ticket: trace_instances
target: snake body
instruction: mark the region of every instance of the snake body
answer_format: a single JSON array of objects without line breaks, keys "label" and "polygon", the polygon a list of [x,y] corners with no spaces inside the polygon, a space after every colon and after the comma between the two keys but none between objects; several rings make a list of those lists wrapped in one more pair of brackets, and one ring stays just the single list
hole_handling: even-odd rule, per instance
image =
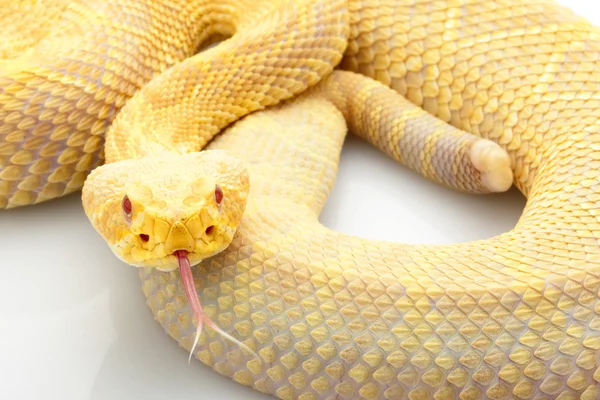
[{"label": "snake body", "polygon": [[[600,397],[600,255],[598,214],[600,155],[600,29],[549,1],[485,0],[352,0],[348,1],[246,2],[131,2],[123,7],[109,1],[93,7],[85,3],[55,3],[63,29],[52,30],[46,25],[31,34],[14,33],[14,44],[0,48],[5,60],[0,63],[0,206],[9,207],[43,201],[84,187],[84,208],[102,235],[127,262],[139,266],[145,296],[157,320],[180,345],[191,350],[196,329],[178,271],[172,270],[171,250],[188,246],[192,255],[209,240],[201,234],[208,224],[228,233],[217,252],[208,248],[193,274],[205,313],[259,356],[252,355],[211,330],[202,331],[195,356],[221,374],[278,398],[499,399],[511,398],[594,399]],[[320,225],[317,218],[332,185],[347,127],[402,163],[439,182],[471,192],[502,190],[505,173],[488,182],[488,167],[501,164],[506,151],[515,184],[528,199],[523,214],[514,230],[490,239],[445,246],[404,245],[346,236]],[[124,188],[112,185],[128,173],[134,175],[134,224],[126,225],[119,210]],[[190,179],[198,165],[208,172],[201,182],[182,188],[157,166],[164,167],[182,179]],[[201,54],[191,56],[204,40],[218,33],[232,38]],[[215,182],[223,182],[224,202],[220,207],[211,202]],[[160,178],[136,181],[135,161],[148,164],[140,170]],[[146,243],[134,242],[144,231],[156,235]],[[100,149],[108,126],[105,159]],[[164,192],[149,190],[159,182]],[[164,156],[165,164],[149,163]],[[208,144],[206,152],[191,154]],[[71,37],[83,37],[75,46]],[[113,173],[107,181],[101,171]]]}]

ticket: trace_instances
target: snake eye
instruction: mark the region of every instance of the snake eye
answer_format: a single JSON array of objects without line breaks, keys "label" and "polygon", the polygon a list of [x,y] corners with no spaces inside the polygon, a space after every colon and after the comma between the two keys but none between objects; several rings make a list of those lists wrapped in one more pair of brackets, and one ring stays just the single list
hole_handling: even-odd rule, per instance
[{"label": "snake eye", "polygon": [[217,204],[220,204],[222,201],[224,195],[222,189],[218,186],[220,185],[216,185],[215,190],[215,200]]},{"label": "snake eye", "polygon": [[130,200],[127,195],[125,195],[122,201],[122,209],[124,214],[127,221],[131,221],[132,213],[132,204]]}]

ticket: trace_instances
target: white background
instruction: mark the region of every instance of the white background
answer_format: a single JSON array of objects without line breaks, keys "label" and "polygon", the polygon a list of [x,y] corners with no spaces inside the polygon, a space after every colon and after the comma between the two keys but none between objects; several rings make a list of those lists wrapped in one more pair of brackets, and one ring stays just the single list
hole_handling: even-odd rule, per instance
[{"label": "white background", "polygon": [[[265,399],[270,397],[241,386],[213,371],[195,359],[189,366],[186,351],[180,348],[153,319],[142,295],[137,271],[117,260],[85,218],[78,193],[62,199],[31,207],[0,212],[0,397],[7,399],[44,399],[48,400],[103,399]],[[348,137],[344,148],[338,179],[320,220],[326,225],[343,232],[368,238],[400,241],[410,243],[451,243],[489,237],[511,229],[522,211],[526,199],[514,189],[505,194],[478,197],[458,193],[429,182],[353,137]],[[600,5],[591,0],[561,0],[567,5],[600,26]]]}]

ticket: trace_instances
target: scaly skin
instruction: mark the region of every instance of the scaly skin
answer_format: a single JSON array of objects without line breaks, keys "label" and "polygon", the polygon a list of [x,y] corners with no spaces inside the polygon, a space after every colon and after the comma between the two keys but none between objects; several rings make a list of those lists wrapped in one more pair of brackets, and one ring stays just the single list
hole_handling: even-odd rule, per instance
[{"label": "scaly skin", "polygon": [[[49,32],[45,21],[27,31],[32,34],[10,35],[8,45],[0,45],[0,55],[8,58],[0,61],[0,209],[38,203],[80,190],[88,173],[111,158],[141,156],[130,153],[137,138],[148,134],[155,138],[157,147],[174,144],[198,150],[220,128],[246,114],[298,94],[332,71],[342,58],[349,32],[349,18],[345,0],[311,0],[273,1],[235,0],[225,1],[193,0],[80,1],[62,2],[12,2],[7,0],[7,8],[16,12],[0,12],[1,24],[10,25],[17,14],[42,16],[49,9],[49,19],[58,14],[54,28]],[[199,48],[216,36],[229,36],[237,30],[237,34],[218,47],[194,57]],[[104,150],[104,134],[114,121],[119,127]],[[128,117],[115,122],[116,115],[131,98]],[[182,97],[192,95],[197,101],[198,110],[179,101]],[[172,117],[170,126],[160,125],[165,113]],[[212,128],[193,137],[189,131]],[[152,111],[148,109],[147,98],[153,98]],[[131,99],[143,87],[144,95]],[[173,91],[166,95],[164,81]],[[221,85],[229,79],[232,83],[226,89]],[[189,119],[189,111],[201,117]],[[36,44],[19,53],[27,44]]]},{"label": "scaly skin", "polygon": [[[383,398],[388,399],[497,399],[520,398],[551,399],[597,399],[600,394],[600,313],[598,309],[600,278],[596,190],[589,177],[600,155],[591,148],[598,139],[591,134],[579,143],[587,145],[564,147],[564,160],[559,153],[542,161],[523,216],[514,230],[491,239],[446,246],[405,245],[352,237],[326,228],[317,219],[333,183],[346,130],[344,119],[363,137],[370,133],[376,146],[401,153],[402,148],[388,148],[387,133],[396,132],[403,139],[415,132],[398,128],[426,122],[431,117],[402,107],[401,97],[382,85],[350,73],[336,72],[296,101],[246,117],[214,140],[207,149],[235,153],[245,164],[252,182],[245,213],[230,247],[200,264],[193,270],[198,292],[207,315],[260,357],[256,358],[210,330],[202,334],[193,355],[218,372],[242,384],[283,399]],[[186,350],[191,350],[196,329],[177,271],[166,273],[144,267],[140,273],[148,303],[160,325]],[[451,129],[442,124],[428,133],[424,141],[450,137]],[[435,145],[423,150],[425,160],[436,153]],[[537,189],[540,181],[548,190]],[[360,83],[361,97],[355,94]]]},{"label": "scaly skin", "polygon": [[[335,73],[297,100],[246,117],[212,142],[207,148],[234,153],[245,163],[250,179],[250,191],[242,220],[229,247],[193,269],[204,310],[223,328],[261,356],[259,360],[210,330],[203,332],[195,355],[220,373],[240,383],[285,399],[342,398],[479,399],[530,398],[543,399],[598,398],[600,377],[600,259],[597,180],[600,169],[600,31],[553,2],[505,0],[410,1],[358,0],[347,2],[349,29],[345,31],[341,1],[335,44],[349,34],[347,49],[336,44],[317,54],[335,63],[337,51],[345,51],[340,67],[376,78],[441,120],[498,144],[509,156],[515,185],[528,197],[526,209],[514,230],[490,239],[447,246],[410,246],[345,236],[319,225],[317,217],[333,182],[347,122],[357,133],[405,164],[438,181],[470,191],[504,187],[505,173],[489,179],[488,166],[501,154],[487,142],[463,135],[444,124],[430,127],[426,116],[369,79]],[[328,74],[326,63],[307,64],[315,69],[298,81],[279,74],[273,81],[290,90],[274,91],[280,97],[252,96],[252,90],[266,91],[265,86],[233,85],[248,68],[272,73],[265,58],[235,58],[234,50],[262,52],[264,42],[245,48],[243,38],[186,62],[154,80],[129,101],[108,134],[107,168],[133,158],[160,157],[199,149],[221,129],[239,117],[297,95]],[[145,296],[158,321],[181,346],[191,350],[195,329],[177,271],[164,273],[150,266],[140,270]],[[239,23],[238,28],[261,30],[280,19],[283,12],[266,19],[259,11],[261,23]],[[192,77],[194,67],[215,91],[176,79],[180,76]],[[217,77],[233,72],[232,86],[222,88]],[[299,6],[302,30],[315,26]],[[210,104],[215,94],[236,103]],[[194,64],[204,57],[215,57],[213,64]],[[302,66],[311,53],[308,48],[296,65]],[[248,61],[237,68],[228,58]],[[428,128],[424,134],[410,127]],[[325,47],[326,39],[313,42]]]}]

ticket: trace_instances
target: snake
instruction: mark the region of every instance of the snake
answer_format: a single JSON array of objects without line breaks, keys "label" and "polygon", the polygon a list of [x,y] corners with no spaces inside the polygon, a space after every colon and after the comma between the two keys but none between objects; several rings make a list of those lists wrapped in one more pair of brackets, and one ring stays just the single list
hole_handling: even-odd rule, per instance
[{"label": "snake", "polygon": [[[203,363],[238,383],[282,399],[597,399],[600,395],[600,237],[598,179],[600,162],[600,29],[550,0],[287,0],[275,1],[133,0],[128,3],[54,0],[5,3],[0,11],[7,38],[0,45],[0,209],[39,204],[81,189],[83,207],[92,225],[118,258],[139,268],[142,290],[153,316],[169,336]],[[528,200],[514,229],[488,239],[445,245],[410,245],[346,235],[321,225],[318,218],[334,183],[344,138],[351,131],[405,166],[441,184],[475,194],[501,192],[514,185]],[[220,42],[201,52],[202,45]]]}]

